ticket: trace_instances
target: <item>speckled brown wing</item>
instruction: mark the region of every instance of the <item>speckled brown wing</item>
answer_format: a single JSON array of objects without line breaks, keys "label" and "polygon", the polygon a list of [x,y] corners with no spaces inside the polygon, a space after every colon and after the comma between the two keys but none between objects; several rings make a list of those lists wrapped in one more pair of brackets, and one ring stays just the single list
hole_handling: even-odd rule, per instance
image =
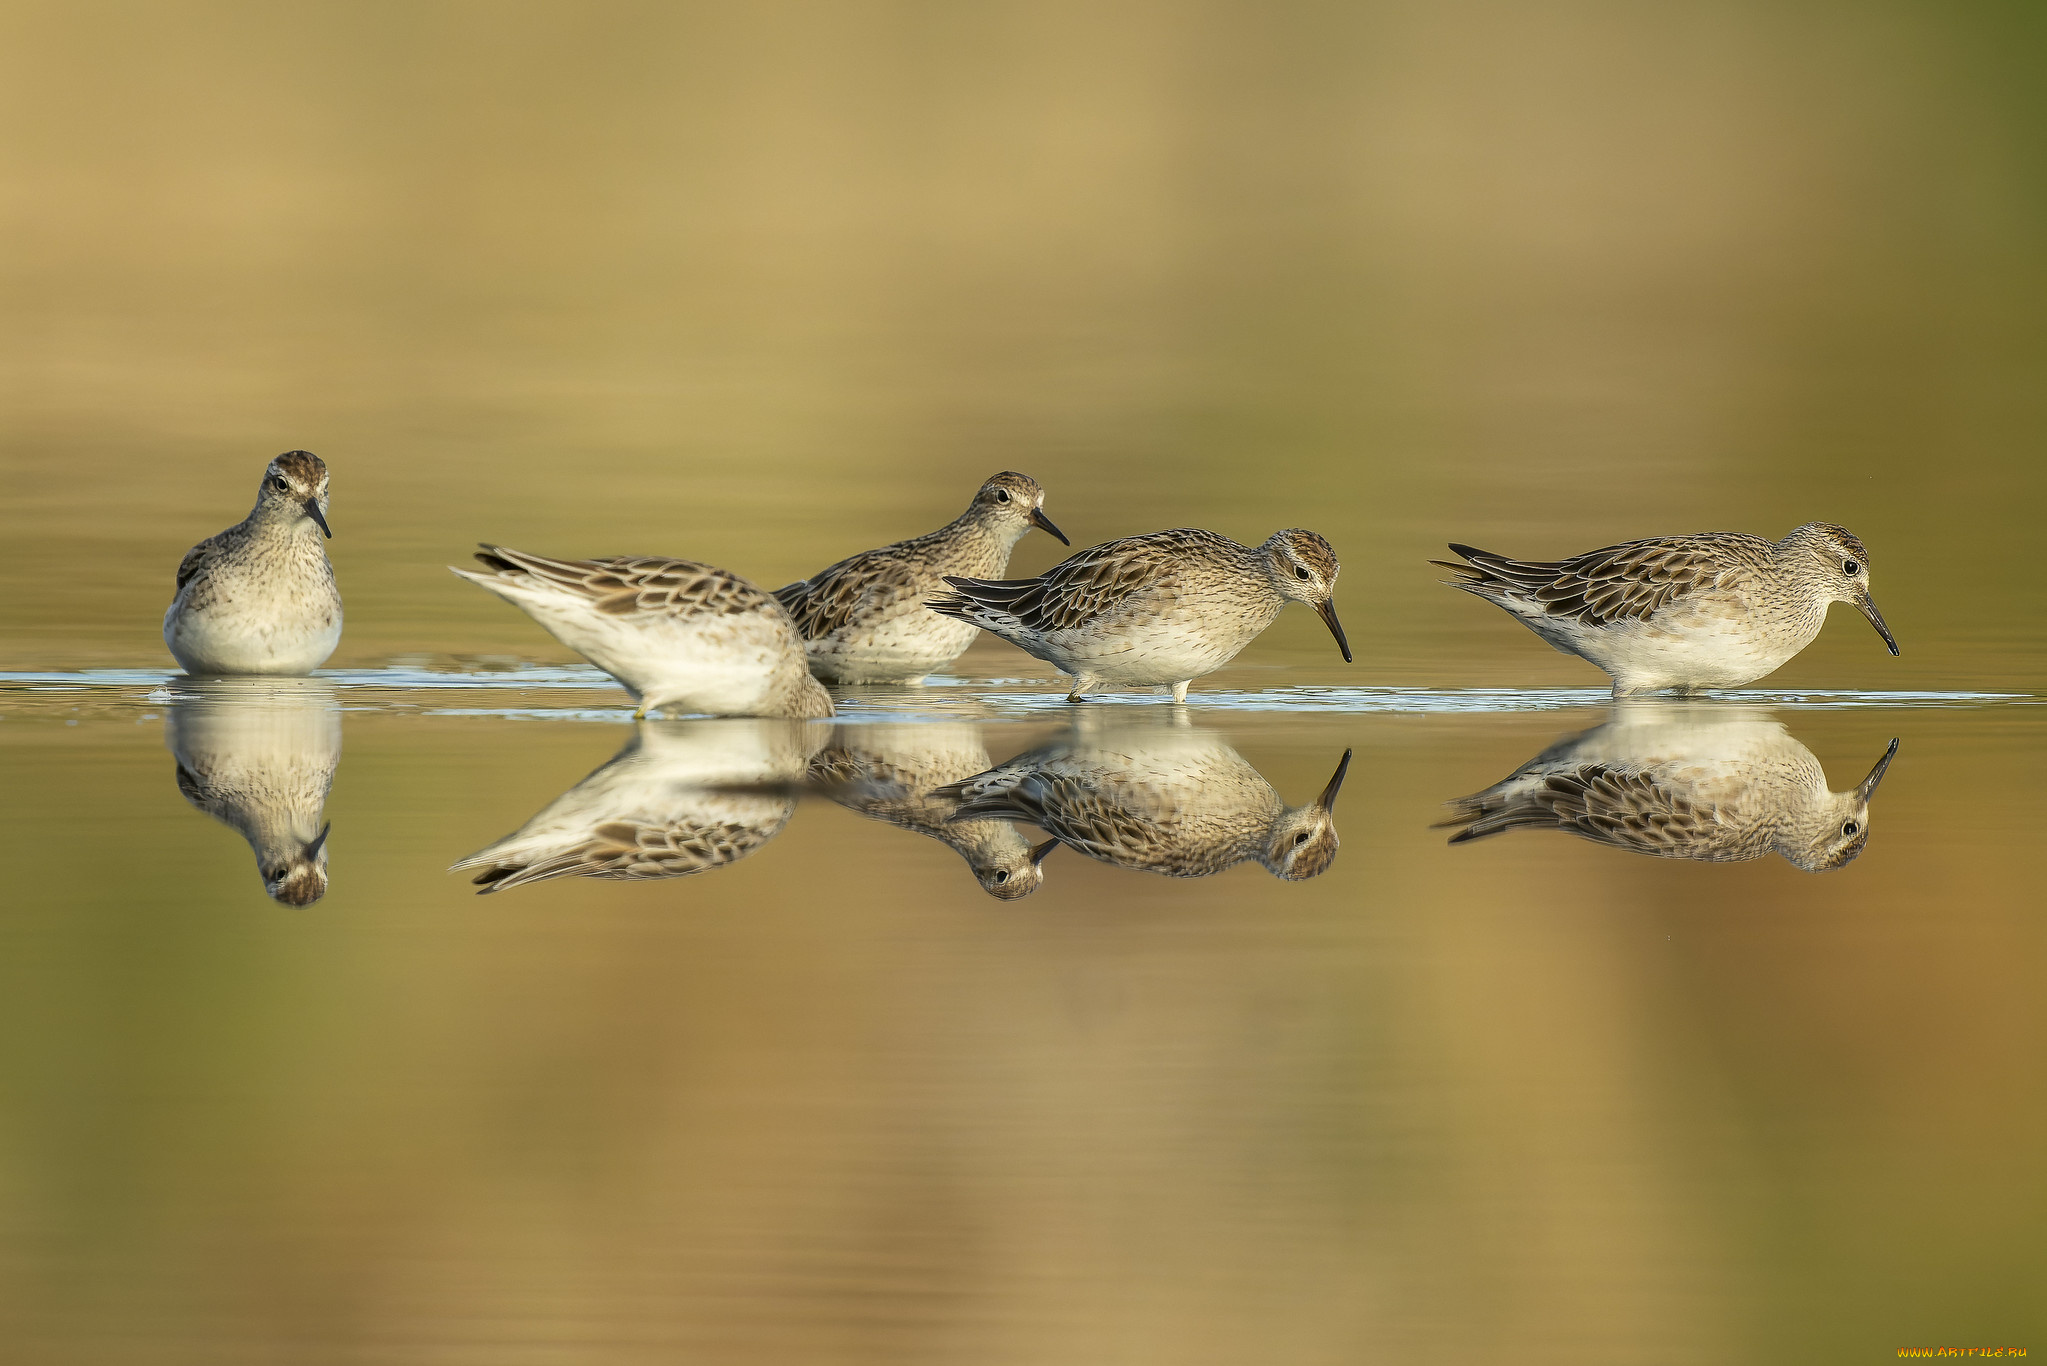
[{"label": "speckled brown wing", "polygon": [[1482,794],[1452,803],[1459,811],[1449,824],[1465,826],[1449,839],[1451,844],[1470,842],[1520,828],[1563,830],[1602,844],[1647,855],[1707,861],[1741,861],[1757,857],[1768,850],[1767,832],[1746,832],[1722,820],[1718,808],[1698,802],[1643,773],[1594,762],[1573,770],[1548,774],[1539,785],[1492,805]]},{"label": "speckled brown wing", "polygon": [[893,608],[919,600],[928,589],[913,568],[895,556],[882,552],[869,552],[840,562],[807,579],[787,585],[773,593],[807,640],[823,639],[858,620],[876,618]]},{"label": "speckled brown wing", "polygon": [[1189,845],[1173,838],[1171,828],[1134,811],[1118,800],[1115,787],[1076,776],[1036,773],[1011,787],[965,802],[951,817],[955,821],[995,819],[1021,821],[1039,826],[1059,842],[1101,863],[1177,877],[1201,877],[1220,871],[1235,861],[1225,849]]},{"label": "speckled brown wing", "polygon": [[1646,539],[1603,548],[1557,562],[1525,562],[1455,543],[1450,548],[1469,563],[1431,562],[1466,576],[1456,585],[1483,596],[1512,599],[1539,607],[1546,616],[1574,617],[1593,627],[1624,620],[1645,620],[1669,604],[1700,590],[1732,586],[1764,563],[1772,547],[1760,538],[1733,533],[1709,533],[1691,537]]},{"label": "speckled brown wing", "polygon": [[625,557],[577,561],[560,560],[486,544],[475,558],[500,574],[526,574],[590,599],[598,611],[621,616],[639,613],[698,614],[743,614],[768,608],[780,612],[772,596],[728,571],[696,562],[658,557]]},{"label": "speckled brown wing", "polygon": [[174,593],[182,592],[188,582],[202,571],[209,562],[217,556],[221,549],[220,536],[215,536],[202,541],[187,551],[178,566]]},{"label": "speckled brown wing", "polygon": [[584,843],[526,865],[507,861],[482,868],[473,881],[485,892],[494,892],[567,875],[616,880],[653,880],[683,877],[717,869],[744,859],[777,834],[787,819],[769,826],[731,823],[691,823],[672,827],[617,820],[595,827]]},{"label": "speckled brown wing", "polygon": [[1244,552],[1231,541],[1199,529],[1180,529],[1120,539],[1080,552],[1032,579],[1001,581],[946,577],[955,594],[933,600],[928,607],[947,615],[975,621],[977,610],[1003,614],[1036,633],[1076,629],[1127,599],[1164,584],[1180,560],[1224,556],[1234,560]]}]

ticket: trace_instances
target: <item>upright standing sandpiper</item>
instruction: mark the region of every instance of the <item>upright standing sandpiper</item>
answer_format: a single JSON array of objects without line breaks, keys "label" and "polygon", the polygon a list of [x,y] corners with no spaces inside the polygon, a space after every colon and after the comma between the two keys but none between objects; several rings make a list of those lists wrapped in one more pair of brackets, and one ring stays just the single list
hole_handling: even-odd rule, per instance
[{"label": "upright standing sandpiper", "polygon": [[858,554],[775,592],[804,634],[811,671],[823,680],[840,683],[915,682],[961,655],[979,633],[975,626],[933,615],[924,609],[924,600],[943,590],[946,576],[986,577],[1003,573],[1015,545],[1033,526],[1071,544],[1042,510],[1045,492],[1035,479],[1017,472],[1002,472],[985,481],[966,511],[947,525],[925,535]]},{"label": "upright standing sandpiper", "polygon": [[325,464],[309,451],[297,450],[278,455],[266,468],[254,508],[243,521],[191,547],[178,567],[175,598],[165,614],[163,634],[169,650],[189,674],[307,674],[327,660],[337,647],[342,628],[342,603],[321,538],[332,534],[325,517],[329,480]]}]

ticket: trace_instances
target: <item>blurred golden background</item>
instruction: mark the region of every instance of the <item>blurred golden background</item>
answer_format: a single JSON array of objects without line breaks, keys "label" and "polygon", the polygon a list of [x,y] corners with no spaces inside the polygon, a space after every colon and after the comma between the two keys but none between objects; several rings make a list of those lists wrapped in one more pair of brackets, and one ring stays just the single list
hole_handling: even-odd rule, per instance
[{"label": "blurred golden background", "polygon": [[[0,668],[170,667],[157,630],[182,550],[243,516],[268,457],[301,446],[328,460],[347,633],[333,665],[566,655],[527,620],[441,570],[482,537],[558,554],[671,553],[722,563],[770,586],[950,518],[995,469],[1032,473],[1075,544],[1190,523],[1248,539],[1307,524],[1338,547],[1354,667],[1299,608],[1245,654],[1231,682],[1593,687],[1601,681],[1425,567],[1451,538],[1538,558],[1659,532],[1843,522],[1865,538],[1899,660],[1848,612],[1766,687],[2037,690],[2047,349],[2047,11],[2026,4],[1030,4],[0,3]],[[755,860],[677,885],[558,883],[479,901],[443,867],[514,826],[613,752],[617,727],[351,712],[332,804],[334,891],[306,913],[266,903],[244,846],[178,799],[157,709],[138,694],[102,705],[9,693],[0,709],[0,854],[12,871],[0,972],[0,1349],[34,1363],[1190,1363],[1850,1361],[1940,1342],[2041,1342],[2041,1046],[2037,708],[1786,714],[1844,787],[1902,733],[1865,857],[1839,873],[1662,863],[1539,834],[1446,851],[1429,820],[1595,715],[1220,718],[1275,786],[1303,801],[1356,745],[1332,872],[1291,887],[1252,867],[1181,885],[1066,858],[1021,906],[988,901],[946,850],[815,801]],[[985,642],[961,672],[1043,671]],[[1061,553],[1042,535],[1018,546],[1020,574]],[[993,727],[996,759],[1039,732]]]},{"label": "blurred golden background", "polygon": [[[1034,473],[1076,543],[1193,522],[1247,538],[1306,522],[1337,544],[1367,680],[1542,684],[1587,676],[1436,585],[1422,561],[1453,538],[1539,558],[1658,532],[1844,522],[1871,544],[1877,591],[1906,651],[1895,663],[1845,621],[1782,676],[1802,685],[1939,686],[1959,668],[2037,678],[2039,451],[2047,414],[2047,97],[2037,76],[2042,17],[2026,5],[1323,5],[9,4],[0,7],[0,380],[4,401],[0,648],[11,666],[161,661],[155,627],[181,550],[244,513],[265,459],[296,445],[328,459],[349,628],[337,665],[412,652],[549,652],[528,623],[439,573],[479,537],[564,553],[686,553],[776,584],[950,517],[995,468]],[[1288,618],[1272,643],[1305,649],[1316,624]],[[1052,562],[1050,542],[1020,548],[1020,572]]]}]

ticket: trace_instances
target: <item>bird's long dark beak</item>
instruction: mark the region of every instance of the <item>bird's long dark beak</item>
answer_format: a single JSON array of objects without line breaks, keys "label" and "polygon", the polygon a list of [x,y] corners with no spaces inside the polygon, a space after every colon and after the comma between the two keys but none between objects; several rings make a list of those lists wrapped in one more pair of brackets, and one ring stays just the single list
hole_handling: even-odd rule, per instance
[{"label": "bird's long dark beak", "polygon": [[331,822],[328,822],[316,838],[305,847],[304,856],[308,859],[316,858],[331,832]]},{"label": "bird's long dark beak", "polygon": [[1041,865],[1045,858],[1061,844],[1060,840],[1054,838],[1037,847],[1031,851],[1031,862],[1035,865]]},{"label": "bird's long dark beak", "polygon": [[1339,646],[1346,663],[1353,663],[1353,656],[1343,629],[1337,617],[1332,598],[1317,604],[1315,609],[1327,625]]},{"label": "bird's long dark beak", "polygon": [[1890,653],[1893,657],[1900,655],[1899,647],[1869,595],[1865,591],[1856,600],[1856,605],[1867,618],[1887,644]]},{"label": "bird's long dark beak", "polygon": [[1858,798],[1865,803],[1870,799],[1883,777],[1892,760],[1898,751],[1899,745],[1898,739],[1894,738],[1886,751],[1867,776],[1858,786],[1856,790]]},{"label": "bird's long dark beak", "polygon": [[331,539],[333,534],[325,517],[318,504],[316,499],[306,500],[303,506],[307,514],[320,528],[325,536]]},{"label": "bird's long dark beak", "polygon": [[1316,800],[1315,806],[1326,812],[1332,811],[1354,751],[1347,748],[1330,780]]},{"label": "bird's long dark beak", "polygon": [[1070,546],[1070,540],[1044,513],[1040,507],[1033,510],[1028,520],[1030,524],[1049,533],[1065,544]]}]

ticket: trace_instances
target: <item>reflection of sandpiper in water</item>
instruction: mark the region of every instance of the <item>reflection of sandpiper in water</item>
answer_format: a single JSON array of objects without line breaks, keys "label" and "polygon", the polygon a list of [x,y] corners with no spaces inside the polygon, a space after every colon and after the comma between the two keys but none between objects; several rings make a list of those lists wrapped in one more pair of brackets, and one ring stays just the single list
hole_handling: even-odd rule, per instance
[{"label": "reflection of sandpiper in water", "polygon": [[1558,742],[1485,791],[1451,801],[1456,813],[1444,826],[1459,828],[1450,843],[1465,843],[1520,828],[1561,830],[1601,844],[1642,854],[1706,861],[1748,861],[1775,852],[1805,872],[1838,868],[1860,856],[1869,836],[1869,803],[1899,746],[1895,739],[1863,781],[1849,791],[1831,791],[1817,758],[1763,710],[1694,704],[1618,703],[1608,722]]},{"label": "reflection of sandpiper in water", "polygon": [[935,791],[987,770],[991,762],[977,726],[965,722],[841,725],[830,743],[810,764],[811,780],[837,803],[863,815],[941,841],[966,861],[985,892],[1004,900],[1021,899],[1042,885],[1042,856],[1057,845],[1051,840],[1036,851],[1008,819],[953,819],[963,800],[957,792]]},{"label": "reflection of sandpiper in water", "polygon": [[723,867],[747,857],[779,833],[793,813],[808,759],[825,738],[822,730],[791,720],[731,719],[641,724],[626,745],[610,760],[526,822],[519,830],[451,866],[450,871],[478,870],[474,880],[485,893],[564,876],[640,881],[683,877]]},{"label": "reflection of sandpiper in water", "polygon": [[176,759],[178,789],[192,805],[240,833],[254,852],[267,895],[284,904],[302,906],[316,902],[327,890],[326,828],[321,817],[341,751],[341,723],[333,686],[319,679],[221,678],[174,682],[166,720],[166,743]]},{"label": "reflection of sandpiper in water", "polygon": [[1311,803],[1294,808],[1219,735],[1182,725],[1092,724],[1078,725],[1070,736],[939,791],[964,799],[953,820],[1004,819],[1034,823],[1060,843],[1100,862],[1175,877],[1206,877],[1250,859],[1286,880],[1305,880],[1328,871],[1339,846],[1332,810],[1352,755],[1347,750],[1320,795]]}]

